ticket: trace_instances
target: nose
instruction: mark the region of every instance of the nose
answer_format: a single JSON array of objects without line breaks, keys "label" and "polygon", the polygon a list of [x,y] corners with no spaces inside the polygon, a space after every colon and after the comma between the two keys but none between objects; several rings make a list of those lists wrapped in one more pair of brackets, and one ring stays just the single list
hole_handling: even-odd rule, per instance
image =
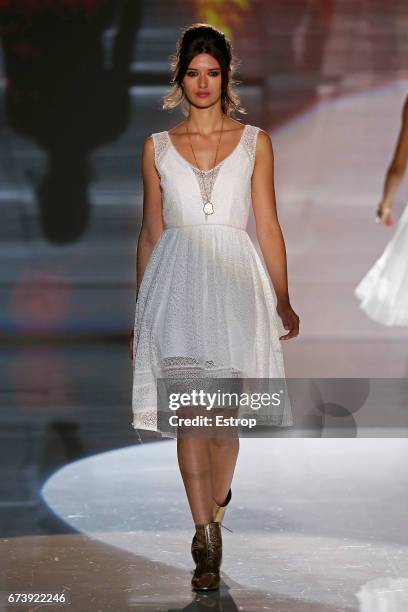
[{"label": "nose", "polygon": [[200,75],[199,80],[199,87],[205,89],[207,86],[207,81],[205,73],[204,75]]}]

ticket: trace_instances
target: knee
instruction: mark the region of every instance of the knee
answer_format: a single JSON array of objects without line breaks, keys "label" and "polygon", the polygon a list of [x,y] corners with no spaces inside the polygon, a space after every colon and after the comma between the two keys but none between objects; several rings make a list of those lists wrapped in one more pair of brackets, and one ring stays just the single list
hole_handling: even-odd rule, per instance
[{"label": "knee", "polygon": [[210,444],[214,447],[218,449],[235,449],[238,445],[238,438],[234,436],[231,435],[227,436],[217,436],[210,438]]}]

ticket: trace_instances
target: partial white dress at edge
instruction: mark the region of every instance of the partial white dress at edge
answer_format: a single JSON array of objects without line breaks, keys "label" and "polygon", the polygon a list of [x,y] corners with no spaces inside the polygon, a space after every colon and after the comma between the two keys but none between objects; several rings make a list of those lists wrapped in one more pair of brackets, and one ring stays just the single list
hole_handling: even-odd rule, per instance
[{"label": "partial white dress at edge", "polygon": [[[260,128],[246,124],[236,148],[215,167],[211,197],[215,213],[207,216],[202,209],[206,200],[205,185],[210,192],[210,170],[203,174],[180,155],[174,146],[167,131],[152,134],[155,161],[162,191],[164,229],[149,258],[139,290],[135,311],[133,355],[133,390],[132,394],[133,428],[159,431],[164,437],[175,437],[160,430],[157,412],[156,378],[188,375],[220,377],[285,378],[284,365],[276,311],[276,299],[265,266],[248,233],[247,227],[251,205],[251,179],[254,166],[257,138]],[[288,427],[294,424],[290,401],[276,407],[269,407],[268,422],[276,426]]]},{"label": "partial white dress at edge", "polygon": [[399,221],[394,234],[382,254],[354,290],[355,294],[360,301],[360,308],[372,319],[387,326],[408,326],[408,203]]}]

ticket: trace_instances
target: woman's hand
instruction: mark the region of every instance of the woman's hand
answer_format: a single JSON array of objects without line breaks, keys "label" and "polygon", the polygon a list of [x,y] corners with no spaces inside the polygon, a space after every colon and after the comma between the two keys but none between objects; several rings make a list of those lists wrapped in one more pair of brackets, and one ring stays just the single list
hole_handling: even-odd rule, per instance
[{"label": "woman's hand", "polygon": [[291,338],[296,337],[299,333],[299,318],[292,308],[289,302],[278,302],[276,309],[278,314],[282,321],[283,325],[285,329],[289,330],[289,332],[278,339],[282,340],[287,340]]},{"label": "woman's hand", "polygon": [[131,360],[133,361],[133,351],[134,333],[134,329],[132,329],[129,339],[128,343],[129,355]]},{"label": "woman's hand", "polygon": [[382,200],[378,206],[376,214],[376,221],[386,226],[392,226],[394,223],[391,213],[392,205],[388,200]]}]

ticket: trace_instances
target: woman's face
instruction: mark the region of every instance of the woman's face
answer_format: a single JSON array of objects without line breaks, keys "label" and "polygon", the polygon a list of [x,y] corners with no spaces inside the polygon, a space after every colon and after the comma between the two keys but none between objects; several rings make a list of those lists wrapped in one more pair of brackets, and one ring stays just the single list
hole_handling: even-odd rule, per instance
[{"label": "woman's face", "polygon": [[191,104],[200,108],[205,108],[213,105],[220,99],[221,95],[222,76],[219,62],[211,55],[203,53],[194,57],[190,63],[182,82],[185,95],[188,100]]}]

